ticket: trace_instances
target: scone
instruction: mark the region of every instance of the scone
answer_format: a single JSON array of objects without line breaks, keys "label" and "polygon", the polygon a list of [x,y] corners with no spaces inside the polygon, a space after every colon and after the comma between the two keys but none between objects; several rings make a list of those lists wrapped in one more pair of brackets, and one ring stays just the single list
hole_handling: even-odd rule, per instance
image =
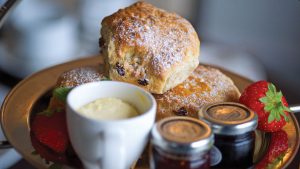
[{"label": "scone", "polygon": [[110,16],[104,18],[102,22],[101,37],[99,41],[100,46],[104,55],[105,67],[106,74],[113,80],[126,82],[134,84],[144,88],[152,93],[161,94],[183,82],[196,67],[199,63],[198,59],[199,55],[200,41],[192,25],[185,19],[176,14],[167,12],[157,8],[145,2],[138,2],[130,6],[120,10]]},{"label": "scone", "polygon": [[230,78],[225,75],[217,69],[207,66],[199,65],[193,73],[184,82],[172,89],[165,93],[161,95],[154,95],[156,99],[158,107],[157,110],[156,119],[159,120],[171,116],[184,116],[197,117],[197,113],[201,106],[211,103],[220,102],[231,101],[235,102],[239,100],[240,93]]},{"label": "scone", "polygon": [[104,75],[103,65],[99,65],[97,66],[89,66],[76,68],[65,72],[61,74],[57,81],[56,86],[57,87],[68,87],[70,88],[75,87],[82,84],[90,82],[100,81],[107,78]]},{"label": "scone", "polygon": [[65,97],[67,92],[74,87],[85,83],[92,82],[100,81],[106,79],[107,79],[104,75],[103,65],[98,65],[100,66],[93,66],[81,67],[70,70],[63,73],[59,77],[54,90],[53,95],[50,100],[49,106],[48,108],[52,110],[59,109],[65,109]]}]

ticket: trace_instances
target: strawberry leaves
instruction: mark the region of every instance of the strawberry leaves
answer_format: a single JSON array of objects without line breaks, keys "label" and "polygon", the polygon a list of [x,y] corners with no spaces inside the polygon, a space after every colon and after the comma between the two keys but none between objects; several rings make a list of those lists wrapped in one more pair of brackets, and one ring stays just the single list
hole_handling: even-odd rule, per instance
[{"label": "strawberry leaves", "polygon": [[51,117],[53,114],[55,112],[49,109],[47,109],[43,111],[38,113],[37,115],[43,115],[49,117]]},{"label": "strawberry leaves", "polygon": [[288,115],[290,111],[288,107],[288,103],[282,93],[277,91],[275,86],[271,83],[267,81],[261,80],[263,81],[258,81],[252,84],[245,88],[245,89],[241,95],[239,102],[245,105],[254,111],[258,116],[258,129],[265,132],[275,132],[280,130],[285,125],[288,120]]},{"label": "strawberry leaves", "polygon": [[53,163],[54,164],[50,165],[48,169],[62,169],[62,165],[61,164]]},{"label": "strawberry leaves", "polygon": [[41,112],[37,113],[37,115],[43,115],[49,117],[50,117],[55,113],[61,112],[64,111],[60,108],[58,108],[52,109],[54,110],[47,108],[49,109],[44,110]]},{"label": "strawberry leaves", "polygon": [[[53,96],[57,98],[59,100],[63,102],[66,102],[66,100],[68,93],[74,88],[68,87],[58,87],[54,89],[53,92]],[[100,81],[112,81],[110,80],[112,79],[105,77]]]},{"label": "strawberry leaves", "polygon": [[102,77],[104,78],[100,80],[102,81],[113,81],[111,79],[107,77]]},{"label": "strawberry leaves", "polygon": [[60,100],[61,101],[65,102],[66,100],[66,98],[68,94],[72,89],[73,88],[63,87],[57,87],[59,88],[55,88],[53,91],[53,96]]},{"label": "strawberry leaves", "polygon": [[38,155],[38,152],[34,150],[34,151],[30,153],[33,155]]},{"label": "strawberry leaves", "polygon": [[268,86],[268,91],[266,92],[266,96],[259,99],[259,101],[263,103],[265,106],[264,105],[264,110],[269,113],[268,119],[268,123],[270,123],[274,121],[274,120],[279,121],[281,120],[281,116],[283,116],[286,122],[287,120],[288,122],[288,118],[286,114],[285,115],[285,111],[287,112],[291,112],[291,110],[283,104],[282,99],[283,95],[281,91],[277,92],[276,87],[271,83],[269,83]]}]

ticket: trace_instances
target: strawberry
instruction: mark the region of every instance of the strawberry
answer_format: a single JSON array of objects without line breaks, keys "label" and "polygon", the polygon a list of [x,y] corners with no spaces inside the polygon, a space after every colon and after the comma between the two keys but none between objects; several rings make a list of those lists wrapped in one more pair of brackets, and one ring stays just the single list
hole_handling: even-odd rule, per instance
[{"label": "strawberry", "polygon": [[267,157],[266,160],[264,157],[259,163],[255,165],[255,169],[267,169],[268,165]]},{"label": "strawberry", "polygon": [[40,143],[36,138],[33,133],[32,131],[30,135],[31,137],[31,139],[32,145],[37,153],[43,158],[48,161],[50,161],[61,164],[67,164],[68,162],[68,160],[66,154],[60,154],[56,153],[53,151],[49,151],[49,148]]},{"label": "strawberry", "polygon": [[288,120],[288,113],[291,110],[288,108],[288,104],[285,98],[281,92],[277,92],[275,87],[273,84],[266,81],[259,81],[252,84],[245,89],[240,98],[239,102],[245,105],[257,113],[258,117],[258,129],[267,132],[274,132],[279,130],[285,125]]},{"label": "strawberry", "polygon": [[281,162],[284,156],[288,149],[288,137],[286,132],[282,130],[279,130],[279,131],[271,133],[271,138],[269,146],[262,160],[257,164],[255,168],[258,169],[271,169],[275,166],[280,162]]},{"label": "strawberry", "polygon": [[31,128],[33,134],[37,139],[40,142],[55,152],[60,153],[64,153],[67,148],[69,144],[69,140],[67,131],[66,122],[66,116],[65,112],[61,112],[49,113],[49,111],[45,111],[41,113],[36,115],[33,120]]}]

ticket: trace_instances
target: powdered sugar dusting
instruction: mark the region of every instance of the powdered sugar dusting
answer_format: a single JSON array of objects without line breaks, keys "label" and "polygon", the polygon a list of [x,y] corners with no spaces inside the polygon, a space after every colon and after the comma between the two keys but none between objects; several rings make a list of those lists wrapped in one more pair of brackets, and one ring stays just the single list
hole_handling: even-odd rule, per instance
[{"label": "powdered sugar dusting", "polygon": [[100,67],[100,64],[99,66],[95,66],[83,67],[77,68],[63,73],[60,77],[57,84],[59,86],[69,87],[73,87],[86,83],[91,82],[100,81],[107,78],[103,75],[103,72]]},{"label": "powdered sugar dusting", "polygon": [[181,64],[183,59],[186,55],[188,48],[194,47],[196,48],[199,46],[193,46],[198,44],[196,40],[197,36],[195,31],[191,24],[186,20],[178,15],[161,10],[152,6],[152,5],[142,2],[138,2],[132,6],[120,10],[116,13],[104,19],[102,24],[108,24],[113,33],[113,38],[116,44],[115,46],[118,57],[123,57],[122,49],[125,47],[131,47],[135,49],[135,54],[145,56],[144,60],[150,63],[148,69],[152,69],[155,74],[159,74],[177,64]]}]

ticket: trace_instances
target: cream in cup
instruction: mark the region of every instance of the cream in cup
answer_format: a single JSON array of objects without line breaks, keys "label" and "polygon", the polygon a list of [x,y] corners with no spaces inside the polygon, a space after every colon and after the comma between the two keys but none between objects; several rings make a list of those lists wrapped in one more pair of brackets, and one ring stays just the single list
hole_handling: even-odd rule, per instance
[{"label": "cream in cup", "polygon": [[78,112],[88,117],[101,120],[111,120],[124,119],[134,117],[139,115],[140,114],[136,109],[135,107],[124,101],[120,99],[114,98],[100,98],[79,108]]},{"label": "cream in cup", "polygon": [[[75,150],[86,169],[128,169],[140,156],[147,143],[151,129],[154,123],[156,110],[156,102],[151,94],[137,86],[122,82],[108,81],[102,81],[100,82],[96,82],[84,84],[75,88],[68,94],[67,101],[67,124],[71,142]],[[116,113],[110,117],[108,113],[102,117],[92,112],[86,112],[80,111],[86,107],[100,106],[94,102],[99,102],[103,109],[98,113],[106,113],[105,109],[112,113],[118,111],[122,111],[120,114]],[[133,111],[134,116],[131,109],[136,109],[137,113]],[[115,107],[121,105],[121,110]],[[89,111],[95,108],[87,108]],[[125,116],[123,110],[128,108],[129,110],[125,110]],[[114,107],[112,110],[108,107]],[[102,102],[109,102],[107,104]],[[110,104],[113,99],[112,104]]]}]

